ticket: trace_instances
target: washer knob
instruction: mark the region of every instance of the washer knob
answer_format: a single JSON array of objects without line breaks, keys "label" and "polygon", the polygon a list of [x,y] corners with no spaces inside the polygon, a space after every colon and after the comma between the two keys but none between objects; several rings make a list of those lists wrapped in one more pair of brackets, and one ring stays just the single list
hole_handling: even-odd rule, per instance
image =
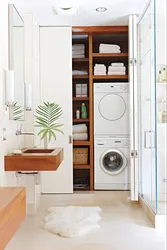
[{"label": "washer knob", "polygon": [[126,142],[124,142],[124,146],[127,146],[129,144]]}]

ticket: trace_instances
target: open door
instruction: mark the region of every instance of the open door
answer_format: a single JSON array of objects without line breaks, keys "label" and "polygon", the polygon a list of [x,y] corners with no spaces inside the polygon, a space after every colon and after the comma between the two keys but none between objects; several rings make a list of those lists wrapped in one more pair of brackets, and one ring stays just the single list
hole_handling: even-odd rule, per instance
[{"label": "open door", "polygon": [[133,201],[137,201],[138,199],[138,126],[138,120],[137,109],[138,111],[137,104],[138,97],[137,84],[137,22],[136,18],[137,19],[136,15],[133,15],[129,16],[129,72],[130,77],[129,81],[130,87],[130,131],[131,151],[131,200]]}]

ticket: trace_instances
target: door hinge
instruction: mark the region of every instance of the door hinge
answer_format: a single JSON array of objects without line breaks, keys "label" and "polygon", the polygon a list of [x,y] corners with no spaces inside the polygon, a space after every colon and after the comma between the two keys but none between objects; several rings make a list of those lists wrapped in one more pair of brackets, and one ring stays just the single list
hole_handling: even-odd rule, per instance
[{"label": "door hinge", "polygon": [[137,65],[137,59],[135,58],[131,58],[130,61],[130,65],[135,66]]},{"label": "door hinge", "polygon": [[69,144],[72,144],[73,139],[71,135],[69,135]]},{"label": "door hinge", "polygon": [[137,158],[138,157],[138,153],[137,150],[133,150],[135,151],[131,151],[131,157],[133,158]]}]

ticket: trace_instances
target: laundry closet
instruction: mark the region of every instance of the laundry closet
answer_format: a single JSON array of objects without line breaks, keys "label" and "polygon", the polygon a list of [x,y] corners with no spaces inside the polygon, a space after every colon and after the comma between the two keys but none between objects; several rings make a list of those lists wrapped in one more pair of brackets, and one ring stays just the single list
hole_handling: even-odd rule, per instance
[{"label": "laundry closet", "polygon": [[[77,26],[75,27],[40,27],[40,34],[41,72],[41,95],[42,101],[55,101],[63,107],[65,120],[64,136],[58,137],[58,144],[63,146],[63,140],[65,144],[64,152],[65,156],[61,167],[57,173],[42,173],[42,193],[67,192],[72,192],[72,190],[130,190],[130,149],[130,98],[129,75],[130,71],[129,62],[129,47],[133,41],[128,38],[133,39],[132,32],[128,26],[89,26],[81,27]],[[130,48],[131,56],[133,58],[133,48]],[[133,27],[133,15],[131,18],[131,24]],[[58,94],[55,92],[58,87]],[[64,96],[63,101],[60,95]],[[50,182],[48,184],[48,178],[50,178]]]}]

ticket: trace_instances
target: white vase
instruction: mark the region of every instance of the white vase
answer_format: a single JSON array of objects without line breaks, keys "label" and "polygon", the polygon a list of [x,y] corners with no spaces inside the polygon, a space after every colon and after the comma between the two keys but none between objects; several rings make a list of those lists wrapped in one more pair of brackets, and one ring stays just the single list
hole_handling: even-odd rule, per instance
[{"label": "white vase", "polygon": [[51,148],[51,142],[49,142],[48,136],[49,135],[45,136],[44,141],[44,148],[47,149]]}]

